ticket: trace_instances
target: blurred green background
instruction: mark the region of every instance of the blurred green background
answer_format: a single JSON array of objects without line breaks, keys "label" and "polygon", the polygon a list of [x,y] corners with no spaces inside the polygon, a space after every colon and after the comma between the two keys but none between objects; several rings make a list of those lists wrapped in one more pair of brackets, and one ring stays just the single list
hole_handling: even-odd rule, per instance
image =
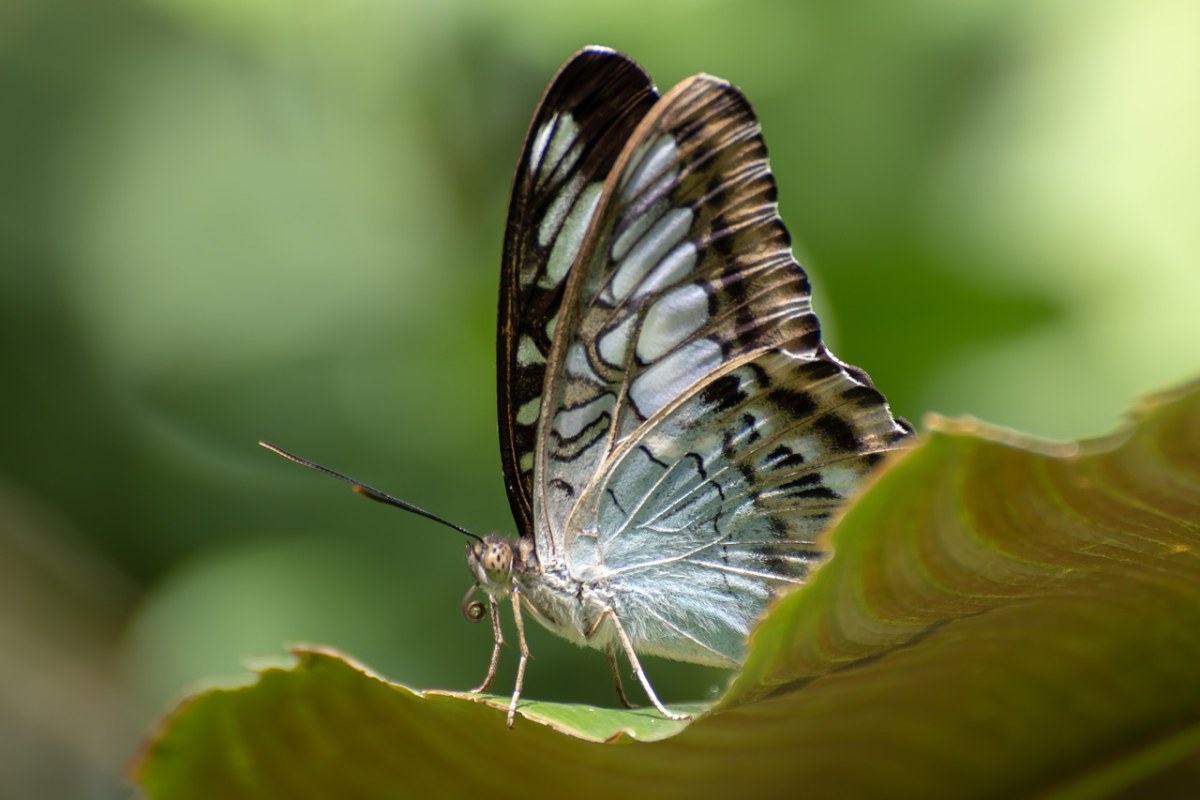
[{"label": "blurred green background", "polygon": [[[1055,439],[1106,433],[1138,395],[1200,373],[1200,147],[1200,6],[1186,0],[1137,3],[926,0],[914,2],[615,2],[596,4],[360,0],[339,3],[196,0],[7,0],[0,10],[0,580],[0,796],[123,796],[119,773],[143,730],[189,686],[243,680],[247,659],[281,656],[288,641],[336,645],[388,677],[419,687],[468,688],[484,674],[491,631],[462,621],[458,602],[469,583],[461,536],[352,497],[343,486],[283,462],[253,444],[264,437],[480,530],[513,530],[500,475],[494,404],[494,305],[509,179],[532,108],[557,66],[584,43],[608,44],[639,58],[662,87],[702,70],[739,84],[759,111],[780,188],[781,206],[837,354],[869,370],[903,416],[968,413]],[[528,696],[612,704],[605,659],[533,631]],[[666,700],[698,699],[719,690],[724,674],[649,660],[647,668]],[[508,691],[515,659],[509,650],[496,689]]]}]

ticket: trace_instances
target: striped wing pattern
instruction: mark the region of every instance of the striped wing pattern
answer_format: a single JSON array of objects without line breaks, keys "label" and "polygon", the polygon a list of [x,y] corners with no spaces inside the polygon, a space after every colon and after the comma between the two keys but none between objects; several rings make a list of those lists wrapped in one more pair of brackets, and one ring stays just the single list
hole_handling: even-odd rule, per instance
[{"label": "striped wing pattern", "polygon": [[532,469],[535,438],[547,360],[562,301],[566,273],[576,258],[603,184],[630,134],[659,97],[647,75],[637,64],[608,50],[593,48],[581,52],[564,66],[549,87],[536,111],[514,179],[505,238],[500,294],[498,350],[498,396],[502,456],[510,502],[522,533],[532,533]]},{"label": "striped wing pattern", "polygon": [[805,273],[792,257],[789,237],[776,211],[776,190],[756,116],[740,91],[705,74],[686,79],[661,98],[638,87],[636,101],[616,92],[609,107],[625,108],[602,132],[611,142],[586,143],[581,128],[560,148],[547,121],[557,113],[548,103],[568,75],[585,84],[606,74],[593,67],[572,73],[584,57],[630,65],[634,62],[610,51],[588,50],[567,64],[540,107],[518,172],[536,176],[549,155],[590,147],[592,169],[581,169],[557,191],[577,198],[569,204],[552,198],[526,225],[557,230],[535,257],[511,257],[505,280],[522,277],[502,309],[502,338],[516,370],[501,397],[502,417],[509,414],[508,485],[525,488],[540,569],[579,582],[606,599],[638,651],[726,667],[741,663],[746,635],[774,593],[803,579],[818,556],[816,536],[882,453],[905,445],[912,428],[894,417],[866,374],[837,360],[822,343]]}]

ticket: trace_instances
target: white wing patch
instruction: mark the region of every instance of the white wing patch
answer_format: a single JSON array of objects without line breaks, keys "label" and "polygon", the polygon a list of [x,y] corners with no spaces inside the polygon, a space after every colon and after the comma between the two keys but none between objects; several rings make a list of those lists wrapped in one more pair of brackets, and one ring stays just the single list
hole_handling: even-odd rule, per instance
[{"label": "white wing patch", "polygon": [[541,165],[545,150],[560,115],[556,113],[551,115],[534,136],[530,149],[529,172],[536,175]]},{"label": "white wing patch", "polygon": [[517,422],[523,425],[531,425],[536,422],[540,413],[541,405],[541,396],[534,398],[523,405],[518,411],[516,415]]},{"label": "white wing patch", "polygon": [[668,292],[653,303],[643,320],[637,343],[637,356],[644,362],[655,361],[676,347],[702,327],[708,318],[708,295],[702,287],[694,284],[686,284]]},{"label": "white wing patch", "polygon": [[599,339],[598,346],[601,357],[609,366],[620,367],[625,361],[630,336],[636,316],[629,313],[620,324],[601,335]]},{"label": "white wing patch", "polygon": [[537,243],[542,248],[549,246],[563,223],[566,216],[576,199],[583,185],[583,179],[577,175],[563,185],[550,204],[538,227]]},{"label": "white wing patch", "polygon": [[530,365],[545,364],[545,358],[533,340],[526,334],[521,336],[518,344],[517,357],[518,364],[523,365]]},{"label": "white wing patch", "polygon": [[673,179],[678,171],[678,149],[671,134],[665,134],[646,146],[644,151],[635,160],[637,167],[631,172],[627,172],[622,182],[621,191],[624,198],[628,199],[640,193],[648,184],[666,173],[666,177]]},{"label": "white wing patch", "polygon": [[695,245],[689,241],[685,241],[674,249],[661,260],[651,273],[637,288],[634,294],[635,298],[642,297],[680,280],[687,276],[695,266],[698,255]]},{"label": "white wing patch", "polygon": [[569,113],[553,114],[537,133],[531,149],[530,170],[536,173],[539,182],[545,180],[557,169],[570,170],[580,155],[580,148],[568,152],[577,141],[579,131],[578,124]]},{"label": "white wing patch", "polygon": [[656,265],[660,264],[666,255],[687,236],[695,217],[693,212],[686,208],[675,208],[664,213],[618,264],[608,291],[608,299],[619,301],[627,297],[633,289],[637,287]]},{"label": "white wing patch", "polygon": [[630,386],[629,394],[638,414],[645,420],[682,394],[691,386],[716,369],[722,362],[722,352],[719,345],[705,338],[687,344],[652,365],[636,377]]},{"label": "white wing patch", "polygon": [[[552,288],[560,283],[577,256],[595,211],[602,192],[603,185],[598,182],[588,185],[571,204],[550,253],[544,273],[539,280],[539,287]],[[574,184],[569,184],[563,190],[564,194]],[[547,213],[547,221],[551,217]]]},{"label": "white wing patch", "polygon": [[586,350],[581,343],[575,342],[568,349],[565,364],[565,371],[567,375],[573,378],[585,380],[594,383],[599,383],[599,379],[588,360]]},{"label": "white wing patch", "polygon": [[641,239],[652,224],[661,217],[668,206],[666,200],[661,200],[645,211],[634,218],[627,228],[616,237],[611,247],[610,254],[613,261],[621,261],[629,251]]},{"label": "white wing patch", "polygon": [[615,398],[612,394],[604,394],[577,408],[563,408],[559,410],[554,419],[554,432],[564,439],[572,439],[579,436],[586,429],[612,410]]}]

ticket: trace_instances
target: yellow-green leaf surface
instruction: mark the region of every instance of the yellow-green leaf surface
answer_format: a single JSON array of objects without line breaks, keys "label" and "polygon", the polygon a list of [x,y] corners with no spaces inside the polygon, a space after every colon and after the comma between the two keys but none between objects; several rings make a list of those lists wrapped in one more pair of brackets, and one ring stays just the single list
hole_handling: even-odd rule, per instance
[{"label": "yellow-green leaf surface", "polygon": [[1126,433],[1076,446],[1043,446],[972,423],[932,420],[922,445],[893,462],[829,534],[833,556],[808,584],[780,601],[752,636],[750,659],[720,703],[690,724],[666,722],[649,711],[620,711],[537,703],[524,703],[514,731],[504,728],[504,701],[447,693],[419,693],[387,682],[328,650],[298,648],[294,666],[263,669],[247,687],[203,691],[184,701],[147,740],[131,774],[151,798],[334,797],[689,797],[935,797],[1186,795],[1200,786],[1200,391],[1194,388],[1146,404]]}]

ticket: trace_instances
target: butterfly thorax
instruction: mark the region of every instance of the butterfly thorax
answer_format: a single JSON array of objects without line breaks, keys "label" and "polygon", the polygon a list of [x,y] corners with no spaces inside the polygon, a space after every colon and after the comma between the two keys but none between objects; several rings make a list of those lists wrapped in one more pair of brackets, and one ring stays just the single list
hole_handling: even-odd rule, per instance
[{"label": "butterfly thorax", "polygon": [[610,640],[612,631],[604,622],[606,609],[612,609],[615,599],[604,580],[583,580],[574,574],[561,562],[548,562],[514,577],[524,602],[523,605],[543,626],[574,643],[583,646],[601,648]]}]

